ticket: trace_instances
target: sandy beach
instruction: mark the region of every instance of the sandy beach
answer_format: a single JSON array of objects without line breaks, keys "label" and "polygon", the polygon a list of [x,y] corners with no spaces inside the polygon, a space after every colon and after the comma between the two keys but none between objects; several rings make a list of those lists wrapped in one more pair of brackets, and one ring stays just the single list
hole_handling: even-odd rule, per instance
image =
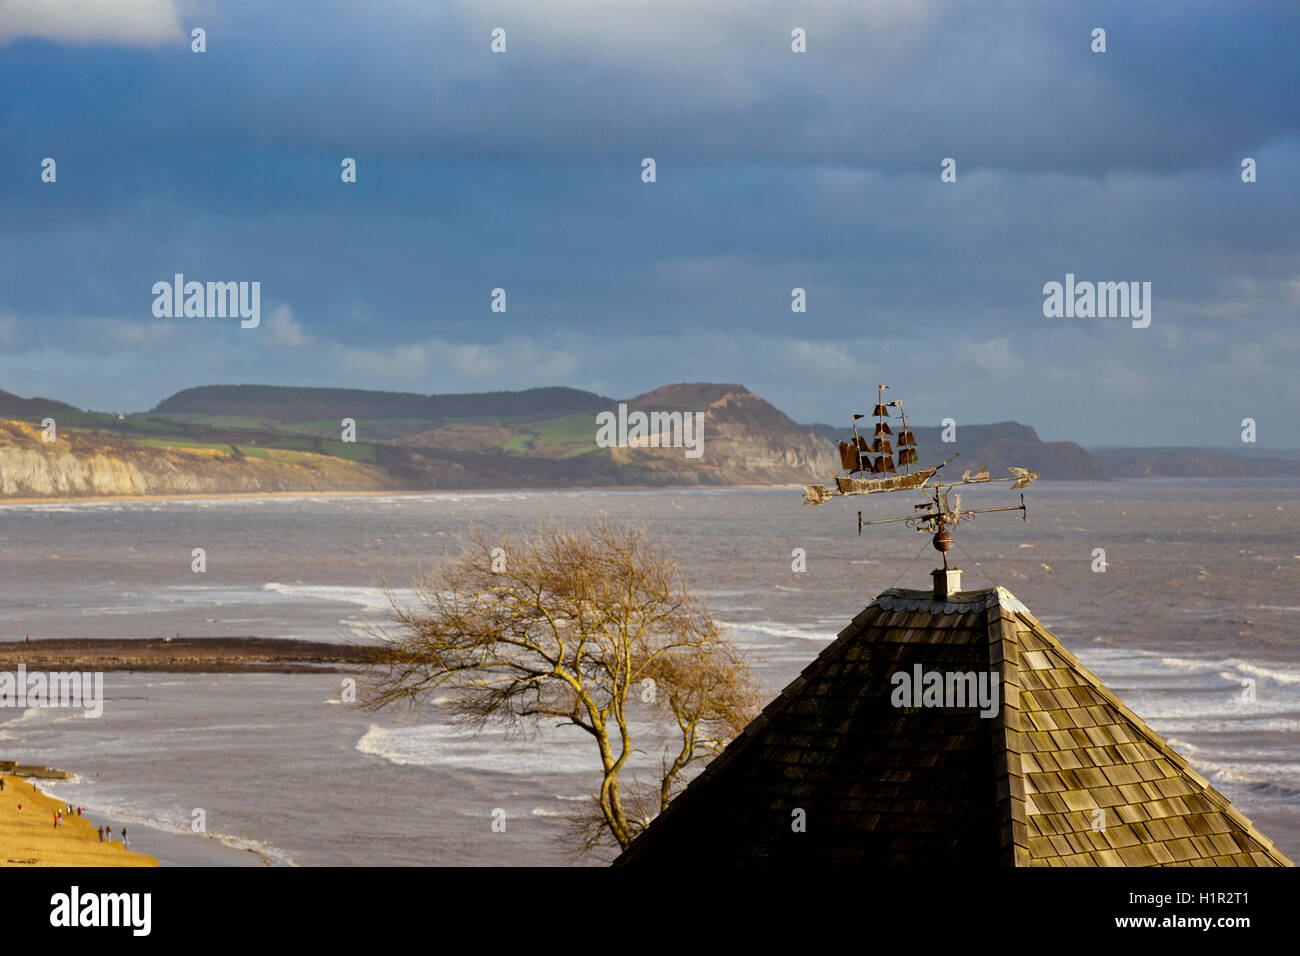
[{"label": "sandy beach", "polygon": [[[0,794],[0,866],[158,866],[157,859],[123,849],[120,833],[115,833],[113,842],[100,842],[97,830],[99,824],[88,817],[67,816],[65,804],[40,791],[31,779],[4,775],[4,790]],[[54,824],[54,811],[65,810],[63,822],[56,828]]]}]

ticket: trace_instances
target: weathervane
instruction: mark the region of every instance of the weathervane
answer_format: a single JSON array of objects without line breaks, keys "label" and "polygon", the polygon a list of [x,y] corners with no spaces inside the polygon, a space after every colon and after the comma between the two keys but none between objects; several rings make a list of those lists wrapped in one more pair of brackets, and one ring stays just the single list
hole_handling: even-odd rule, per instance
[{"label": "weathervane", "polygon": [[[912,472],[911,466],[918,463],[915,440],[900,401],[885,402],[883,395],[888,386],[879,384],[877,403],[871,417],[876,419],[874,434],[870,442],[859,431],[857,423],[867,415],[853,414],[853,439],[838,442],[844,475],[835,475],[835,490],[820,485],[806,486],[804,504],[820,505],[834,497],[921,489],[930,500],[914,507],[915,514],[864,521],[858,511],[858,531],[869,525],[902,522],[919,533],[933,533],[933,546],[944,554],[944,572],[948,572],[947,553],[955,543],[952,531],[962,520],[970,521],[975,514],[1019,510],[1027,521],[1027,510],[1022,492],[1018,506],[962,510],[961,493],[954,494],[950,503],[949,493],[955,486],[1012,482],[1011,490],[1023,489],[1040,476],[1027,468],[1010,467],[1011,478],[991,478],[986,466],[980,466],[976,472],[966,471],[960,480],[930,482],[958,454],[954,454],[937,465]],[[897,409],[901,427],[896,435],[890,426],[891,409]],[[898,451],[897,461],[905,470],[900,476],[895,466],[893,445],[887,436],[894,436]]]}]

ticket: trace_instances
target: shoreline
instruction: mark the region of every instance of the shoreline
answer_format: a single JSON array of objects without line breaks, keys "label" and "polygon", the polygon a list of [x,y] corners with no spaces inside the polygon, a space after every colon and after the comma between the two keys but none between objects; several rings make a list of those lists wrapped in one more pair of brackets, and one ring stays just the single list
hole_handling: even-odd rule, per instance
[{"label": "shoreline", "polygon": [[[112,826],[119,834],[123,826],[130,826],[131,852],[154,859],[159,867],[191,866],[243,868],[298,865],[287,859],[270,856],[246,841],[217,834],[191,832],[183,827],[86,804],[82,809],[96,820]],[[83,778],[77,777],[62,783],[77,784],[83,782]],[[76,805],[75,797],[68,801]]]},{"label": "shoreline", "polygon": [[626,491],[734,490],[787,490],[804,488],[802,484],[692,485],[613,485],[545,488],[541,487],[522,487],[447,489],[405,489],[385,491],[368,490],[231,492],[199,492],[167,494],[24,497],[0,498],[0,508],[11,505],[64,504],[91,503],[247,499],[310,498],[418,497],[432,495],[495,495],[515,493],[566,493]]},{"label": "shoreline", "polygon": [[374,491],[368,490],[346,491],[307,491],[225,492],[196,492],[168,494],[62,496],[0,498],[0,507],[11,505],[95,503],[240,499],[318,497],[380,497],[398,495],[404,496],[439,493],[433,490],[425,491],[397,490],[393,491]]},{"label": "shoreline", "polygon": [[[173,502],[214,500],[324,498],[410,497],[453,495],[552,494],[599,492],[656,492],[754,490],[802,490],[808,483],[779,483],[775,484],[729,484],[607,485],[548,487],[441,488],[377,490],[315,490],[236,492],[186,492],[131,495],[101,495],[22,497],[0,497],[0,509],[9,506],[88,504],[134,502]],[[1177,482],[1218,484],[1224,482],[1280,482],[1288,485],[1300,480],[1300,476],[1276,475],[1216,477],[1199,476],[1134,475],[1096,479],[1038,479],[1044,483],[1055,485],[1107,485],[1126,482]]]},{"label": "shoreline", "polygon": [[5,787],[0,793],[0,866],[100,866],[148,867],[160,865],[156,858],[124,848],[120,838],[120,827],[115,840],[100,842],[96,822],[87,816],[65,816],[60,826],[54,827],[54,811],[62,809],[66,814],[67,803],[42,791],[28,778],[7,773],[0,775]]}]

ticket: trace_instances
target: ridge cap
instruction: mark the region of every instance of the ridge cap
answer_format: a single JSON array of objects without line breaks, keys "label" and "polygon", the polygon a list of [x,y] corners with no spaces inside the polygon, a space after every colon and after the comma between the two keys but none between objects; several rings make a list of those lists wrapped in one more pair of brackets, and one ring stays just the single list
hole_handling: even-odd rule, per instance
[{"label": "ridge cap", "polygon": [[1019,609],[1023,607],[1010,593],[999,587],[959,591],[945,598],[935,598],[932,591],[892,587],[880,593],[867,607],[877,607],[889,611],[927,611],[937,614],[970,613],[985,611],[997,606]]}]

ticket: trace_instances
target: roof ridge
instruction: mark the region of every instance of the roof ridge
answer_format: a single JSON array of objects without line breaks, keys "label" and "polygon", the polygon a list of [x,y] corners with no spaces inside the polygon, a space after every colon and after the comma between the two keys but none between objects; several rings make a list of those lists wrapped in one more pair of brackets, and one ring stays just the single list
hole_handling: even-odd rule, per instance
[{"label": "roof ridge", "polygon": [[[1001,601],[985,614],[990,670],[998,673],[1002,690],[1002,703],[995,718],[993,763],[997,783],[994,796],[997,812],[1000,861],[1003,866],[1020,866],[1029,864],[1029,839],[1023,762],[1021,757],[1024,747],[1019,699],[1019,645],[1012,611]],[[1018,605],[1018,601],[1006,590],[1006,595]]]}]

